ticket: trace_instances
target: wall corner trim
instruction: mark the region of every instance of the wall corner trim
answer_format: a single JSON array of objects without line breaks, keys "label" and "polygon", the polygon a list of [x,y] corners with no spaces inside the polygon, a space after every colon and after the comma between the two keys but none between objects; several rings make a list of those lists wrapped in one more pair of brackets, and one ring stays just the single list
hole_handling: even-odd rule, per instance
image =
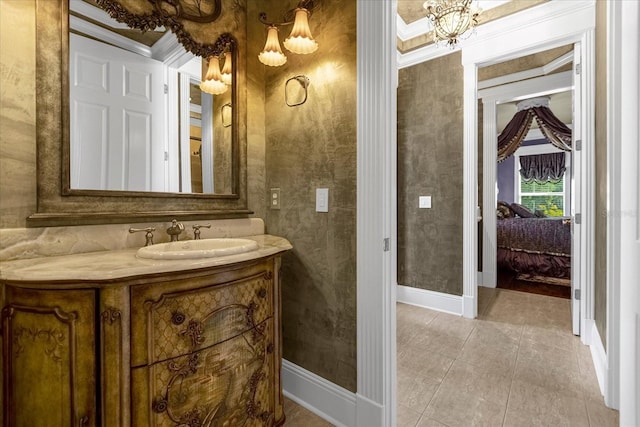
[{"label": "wall corner trim", "polygon": [[282,373],[283,393],[288,398],[336,426],[343,427],[356,427],[356,398],[355,394],[283,358],[282,365]]},{"label": "wall corner trim", "polygon": [[463,315],[463,296],[454,295],[417,288],[401,285],[397,285],[397,302],[418,306],[434,310],[457,315]]},{"label": "wall corner trim", "polygon": [[608,378],[608,365],[606,352],[594,320],[589,319],[585,322],[591,324],[585,329],[590,329],[591,333],[591,338],[589,344],[592,358],[601,394],[606,397],[606,386],[608,383],[607,376]]}]

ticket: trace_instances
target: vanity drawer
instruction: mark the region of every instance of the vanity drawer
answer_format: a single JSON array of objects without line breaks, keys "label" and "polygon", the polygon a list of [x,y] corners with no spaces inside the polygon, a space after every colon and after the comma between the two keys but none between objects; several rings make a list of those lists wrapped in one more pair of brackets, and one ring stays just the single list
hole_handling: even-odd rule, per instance
[{"label": "vanity drawer", "polygon": [[279,373],[276,366],[276,351],[273,341],[274,322],[271,318],[240,335],[216,345],[170,360],[132,369],[132,426],[170,427],[175,425],[256,426],[272,426],[283,417],[276,405],[279,389],[274,388],[274,379]]},{"label": "vanity drawer", "polygon": [[266,268],[252,272],[253,274],[222,283],[215,283],[215,276],[208,284],[192,289],[186,289],[178,283],[172,284],[160,284],[140,289],[132,288],[132,366],[140,366],[162,361],[215,345],[241,335],[273,315],[274,305],[274,286],[273,273],[269,264]]}]

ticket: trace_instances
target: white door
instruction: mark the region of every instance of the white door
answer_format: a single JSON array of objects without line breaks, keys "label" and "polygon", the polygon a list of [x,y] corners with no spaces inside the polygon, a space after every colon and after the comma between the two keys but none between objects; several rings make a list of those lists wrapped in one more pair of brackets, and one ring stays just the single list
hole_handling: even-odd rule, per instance
[{"label": "white door", "polygon": [[70,33],[70,104],[71,188],[80,189],[146,191],[159,190],[157,182],[164,186],[164,134],[162,124],[164,105],[163,65],[159,62],[100,42]]},{"label": "white door", "polygon": [[613,17],[612,37],[615,41],[612,51],[613,63],[610,86],[613,100],[610,121],[613,149],[612,155],[614,163],[611,173],[614,182],[619,184],[619,195],[610,212],[611,220],[618,223],[619,243],[619,258],[612,268],[619,268],[620,306],[620,426],[640,426],[640,206],[640,151],[639,147],[640,129],[640,85],[637,77],[640,72],[640,4],[636,2],[613,2],[609,9]]},{"label": "white door", "polygon": [[571,257],[571,276],[572,292],[571,296],[572,328],[574,335],[580,335],[580,308],[581,276],[580,271],[581,249],[581,229],[582,225],[581,210],[581,199],[582,153],[581,146],[582,142],[581,131],[582,120],[581,111],[581,79],[580,68],[581,58],[580,43],[574,44],[574,70],[573,75],[574,79],[573,100],[573,114],[571,174],[571,209],[572,217],[571,226],[572,234]]}]

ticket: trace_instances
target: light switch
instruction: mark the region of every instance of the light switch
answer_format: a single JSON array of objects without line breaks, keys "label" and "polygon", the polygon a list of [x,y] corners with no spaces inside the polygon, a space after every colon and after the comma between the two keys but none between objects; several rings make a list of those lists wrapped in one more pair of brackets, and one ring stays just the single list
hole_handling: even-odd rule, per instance
[{"label": "light switch", "polygon": [[281,203],[280,188],[272,188],[270,191],[270,208],[273,209],[279,210],[280,208]]},{"label": "light switch", "polygon": [[316,188],[316,212],[327,212],[329,211],[328,207],[329,189],[327,188]]},{"label": "light switch", "polygon": [[419,208],[423,209],[426,208],[431,208],[431,196],[420,196],[419,199]]}]

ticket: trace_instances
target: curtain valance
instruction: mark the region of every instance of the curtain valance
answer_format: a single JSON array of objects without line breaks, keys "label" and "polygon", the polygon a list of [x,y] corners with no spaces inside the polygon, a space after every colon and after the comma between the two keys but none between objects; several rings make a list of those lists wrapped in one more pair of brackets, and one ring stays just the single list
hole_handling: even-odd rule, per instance
[{"label": "curtain valance", "polygon": [[533,120],[535,119],[541,131],[547,140],[556,147],[564,151],[571,151],[572,131],[554,115],[548,106],[549,98],[536,98],[521,102],[518,106],[518,111],[502,132],[498,137],[498,162],[510,157],[518,148],[522,143],[530,128]]},{"label": "curtain valance", "polygon": [[550,153],[536,155],[520,156],[520,174],[525,182],[530,182],[534,181],[538,183],[553,182],[557,182],[562,179],[566,169],[565,164],[565,152]]}]

